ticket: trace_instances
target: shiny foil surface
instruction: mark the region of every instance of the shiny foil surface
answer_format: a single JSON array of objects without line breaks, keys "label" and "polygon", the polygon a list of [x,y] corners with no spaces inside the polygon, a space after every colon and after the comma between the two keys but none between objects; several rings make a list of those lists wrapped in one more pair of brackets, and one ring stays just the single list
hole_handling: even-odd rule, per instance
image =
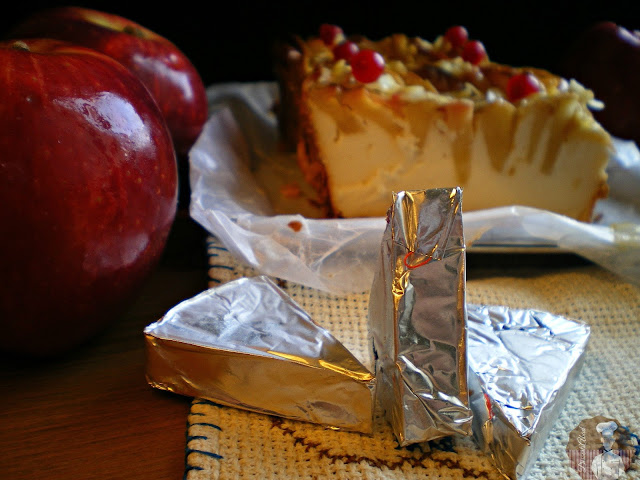
[{"label": "shiny foil surface", "polygon": [[465,263],[466,256],[462,219],[462,190],[457,188],[399,192],[393,195],[393,202],[387,216],[387,226],[383,236],[378,268],[374,278],[370,297],[369,320],[373,344],[379,402],[401,446],[456,434],[470,435],[472,420],[467,384],[466,280]]},{"label": "shiny foil surface", "polygon": [[345,347],[324,329],[314,323],[307,313],[265,275],[251,278],[242,278],[208,290],[177,305],[162,318],[145,329],[147,363],[146,368],[147,382],[154,387],[185,395],[210,399],[221,404],[257,412],[326,425],[330,427],[366,433],[372,433],[375,378]]},{"label": "shiny foil surface", "polygon": [[506,477],[513,480],[523,479],[536,459],[564,403],[582,364],[590,333],[589,327],[583,323],[539,311],[512,309],[502,306],[485,306],[468,304],[468,318],[469,383],[471,405],[473,412],[473,430],[475,439]]}]

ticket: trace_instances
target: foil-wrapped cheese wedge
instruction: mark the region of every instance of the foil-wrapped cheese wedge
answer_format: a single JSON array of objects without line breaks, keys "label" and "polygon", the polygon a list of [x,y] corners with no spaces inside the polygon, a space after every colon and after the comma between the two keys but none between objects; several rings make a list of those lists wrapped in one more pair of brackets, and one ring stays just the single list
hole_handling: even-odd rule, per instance
[{"label": "foil-wrapped cheese wedge", "polygon": [[395,192],[381,246],[378,269],[373,281],[368,314],[375,360],[379,402],[401,446],[432,440],[446,436],[471,434],[472,414],[469,404],[467,384],[465,247],[462,218],[462,191],[459,187]]},{"label": "foil-wrapped cheese wedge", "polygon": [[490,457],[506,478],[513,480],[524,479],[535,462],[571,390],[582,365],[590,333],[590,327],[583,323],[542,311],[493,306],[467,304],[470,400],[473,413],[473,434],[478,444]]},{"label": "foil-wrapped cheese wedge", "polygon": [[147,382],[154,387],[189,396],[206,398],[225,405],[252,411],[321,424],[335,428],[366,433],[372,432],[375,383],[374,376],[331,334],[312,321],[309,315],[267,276],[239,279],[203,292],[177,305],[162,318],[145,329],[147,364],[146,368]]}]

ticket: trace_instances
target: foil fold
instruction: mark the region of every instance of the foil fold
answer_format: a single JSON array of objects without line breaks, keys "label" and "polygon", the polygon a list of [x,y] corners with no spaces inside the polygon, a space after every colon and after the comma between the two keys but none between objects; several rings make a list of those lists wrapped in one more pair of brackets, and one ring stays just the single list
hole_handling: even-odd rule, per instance
[{"label": "foil fold", "polygon": [[343,345],[328,332],[313,322],[309,315],[267,276],[239,279],[205,291],[175,306],[160,319],[145,328],[146,362],[146,378],[151,386],[183,395],[206,398],[221,404],[246,410],[325,425],[329,427],[365,433],[372,433],[375,378]]},{"label": "foil fold", "polygon": [[456,434],[471,435],[472,413],[469,404],[467,381],[467,360],[465,247],[462,219],[462,188],[439,188],[394,193],[382,241],[378,267],[372,285],[369,308],[369,325],[373,344],[378,399],[401,447]]},{"label": "foil fold", "polygon": [[591,329],[586,324],[537,310],[513,309],[504,306],[468,305],[468,334],[470,403],[473,413],[473,434],[476,442],[490,457],[501,473],[511,480],[524,479],[538,456],[564,404],[582,365]]}]

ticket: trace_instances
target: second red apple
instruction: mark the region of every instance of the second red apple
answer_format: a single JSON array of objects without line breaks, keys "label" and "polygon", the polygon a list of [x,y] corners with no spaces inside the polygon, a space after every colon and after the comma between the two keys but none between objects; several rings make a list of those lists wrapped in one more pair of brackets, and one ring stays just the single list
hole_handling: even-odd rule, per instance
[{"label": "second red apple", "polygon": [[184,53],[168,39],[129,19],[113,14],[80,7],[58,7],[37,12],[16,26],[10,33],[11,38],[46,37],[67,41],[97,50],[117,60],[139,77],[152,94],[161,110],[171,133],[177,155],[186,155],[198,136],[208,116],[208,107],[205,87],[201,78],[194,66]]}]

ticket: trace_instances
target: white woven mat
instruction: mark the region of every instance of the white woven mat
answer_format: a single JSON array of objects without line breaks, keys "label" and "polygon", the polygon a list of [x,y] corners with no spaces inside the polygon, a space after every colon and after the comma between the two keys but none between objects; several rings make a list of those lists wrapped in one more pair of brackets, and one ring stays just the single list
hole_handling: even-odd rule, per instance
[{"label": "white woven mat", "polygon": [[[390,428],[382,419],[377,418],[375,433],[371,436],[335,431],[316,425],[292,421],[221,406],[207,400],[195,398],[188,419],[185,480],[238,479],[303,479],[307,480],[334,479],[499,479],[503,478],[470,439],[454,437],[404,448],[398,448]],[[585,363],[565,406],[528,478],[532,480],[581,478],[570,466],[566,449],[570,433],[582,420],[598,416],[614,418],[634,432],[640,431],[640,381],[637,372],[640,362],[640,289],[595,266],[588,266],[543,273],[528,272],[467,280],[467,302],[472,303],[536,309],[587,322],[593,329]],[[283,287],[319,324],[328,330],[367,366],[372,367],[367,348],[367,318],[368,294],[337,296],[286,282]],[[210,283],[212,287],[242,276],[255,276],[257,272],[240,265],[216,239],[211,237],[209,241]],[[640,479],[640,465],[637,458],[621,479]]]}]

